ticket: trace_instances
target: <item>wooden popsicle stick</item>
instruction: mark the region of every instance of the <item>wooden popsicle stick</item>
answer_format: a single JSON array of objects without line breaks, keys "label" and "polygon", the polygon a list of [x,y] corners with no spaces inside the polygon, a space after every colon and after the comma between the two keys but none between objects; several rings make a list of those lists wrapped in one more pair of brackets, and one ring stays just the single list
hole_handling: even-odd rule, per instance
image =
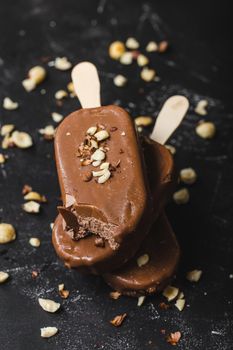
[{"label": "wooden popsicle stick", "polygon": [[178,94],[167,99],[162,108],[157,118],[151,135],[150,136],[151,139],[161,144],[165,144],[168,139],[174,132],[180,124],[186,114],[189,106],[189,102],[187,98]]},{"label": "wooden popsicle stick", "polygon": [[71,74],[72,79],[74,86],[75,91],[82,107],[83,108],[92,108],[101,106],[100,97],[100,83],[98,73],[96,67],[92,63],[88,62],[81,62],[74,67]]}]

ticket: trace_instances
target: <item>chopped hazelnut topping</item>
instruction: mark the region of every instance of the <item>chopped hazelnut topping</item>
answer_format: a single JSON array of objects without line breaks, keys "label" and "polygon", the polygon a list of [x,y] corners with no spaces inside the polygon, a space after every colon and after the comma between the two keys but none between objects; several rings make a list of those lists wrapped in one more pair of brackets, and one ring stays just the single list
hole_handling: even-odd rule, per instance
[{"label": "chopped hazelnut topping", "polygon": [[16,239],[16,233],[14,227],[10,224],[4,223],[0,223],[0,244],[3,244],[8,243]]},{"label": "chopped hazelnut topping", "polygon": [[54,67],[59,70],[66,71],[64,70],[69,70],[72,66],[72,64],[68,61],[67,57],[57,57],[54,62]]},{"label": "chopped hazelnut topping", "polygon": [[105,248],[105,242],[103,238],[101,237],[97,237],[95,240],[95,246],[103,248],[104,246]]},{"label": "chopped hazelnut topping", "polygon": [[41,245],[39,244],[41,244],[39,239],[37,238],[32,237],[32,238],[29,239],[29,244],[34,247],[37,248]]},{"label": "chopped hazelnut topping", "polygon": [[150,125],[154,122],[153,121],[152,117],[148,116],[140,116],[136,118],[135,117],[135,122],[136,126],[143,126],[145,127]]},{"label": "chopped hazelnut topping", "polygon": [[48,299],[39,298],[38,301],[43,310],[51,313],[55,313],[60,307],[60,303],[57,303],[52,300]]},{"label": "chopped hazelnut topping", "polygon": [[120,87],[121,87],[125,86],[127,82],[127,78],[122,75],[118,74],[120,75],[116,75],[113,80],[115,86]]},{"label": "chopped hazelnut topping", "polygon": [[147,81],[145,82],[150,82],[154,79],[156,74],[155,70],[147,68],[146,66],[145,68],[143,68],[140,75],[141,75],[142,80]]},{"label": "chopped hazelnut topping", "polygon": [[34,213],[32,214],[39,213],[40,209],[40,204],[34,201],[30,201],[22,205],[23,210],[28,213]]},{"label": "chopped hazelnut topping", "polygon": [[5,272],[1,271],[0,272],[0,284],[2,284],[7,281],[8,277],[9,279],[9,274]]},{"label": "chopped hazelnut topping", "polygon": [[129,49],[134,49],[132,50],[137,49],[139,48],[139,43],[135,38],[131,37],[129,37],[126,41],[125,46]]},{"label": "chopped hazelnut topping", "polygon": [[109,56],[113,59],[118,60],[122,55],[125,51],[125,46],[123,42],[119,41],[114,41],[116,42],[112,42],[109,48]]},{"label": "chopped hazelnut topping", "polygon": [[174,200],[176,204],[185,204],[189,202],[189,193],[188,189],[184,188],[183,188],[179,190],[173,194],[173,200]]},{"label": "chopped hazelnut topping", "polygon": [[19,106],[20,105],[16,102],[13,102],[9,97],[5,97],[3,101],[3,108],[7,110],[16,110]]},{"label": "chopped hazelnut topping", "polygon": [[191,282],[198,282],[200,280],[202,273],[202,271],[200,270],[191,270],[193,271],[189,271],[186,276],[187,280],[189,280]]},{"label": "chopped hazelnut topping", "polygon": [[110,322],[113,326],[117,327],[121,326],[121,325],[126,317],[127,317],[127,314],[125,313],[121,315],[118,315],[112,320]]},{"label": "chopped hazelnut topping", "polygon": [[153,52],[158,51],[158,45],[155,41],[151,41],[147,44],[146,49],[146,51],[149,52]]},{"label": "chopped hazelnut topping", "polygon": [[206,109],[208,105],[208,101],[206,100],[200,100],[197,104],[195,108],[195,112],[200,115],[202,116],[207,115],[207,111]]},{"label": "chopped hazelnut topping", "polygon": [[196,130],[197,135],[204,139],[210,139],[214,137],[216,132],[216,128],[214,124],[211,122],[202,122],[197,125]]},{"label": "chopped hazelnut topping", "polygon": [[108,138],[109,138],[110,135],[109,134],[107,130],[101,130],[94,134],[95,138],[96,136],[97,141],[102,141]]},{"label": "chopped hazelnut topping", "polygon": [[174,333],[170,333],[167,338],[167,342],[171,344],[172,345],[177,345],[177,344],[179,341],[181,337],[181,333],[178,331]]},{"label": "chopped hazelnut topping", "polygon": [[111,174],[109,170],[107,169],[102,170],[104,171],[104,174],[98,177],[98,182],[99,184],[103,184],[110,178]]},{"label": "chopped hazelnut topping", "polygon": [[44,338],[49,338],[57,334],[58,333],[58,329],[55,327],[45,327],[40,329],[41,331],[41,337]]},{"label": "chopped hazelnut topping", "polygon": [[111,291],[109,295],[111,296],[109,297],[115,300],[117,300],[121,295],[121,293],[117,291],[113,291],[112,293]]},{"label": "chopped hazelnut topping", "polygon": [[138,259],[137,257],[137,263],[138,267],[141,267],[145,265],[149,262],[149,255],[147,254],[143,254],[145,255],[141,255]]},{"label": "chopped hazelnut topping", "polygon": [[97,129],[97,127],[96,126],[92,126],[94,127],[90,127],[87,131],[87,134],[92,136],[96,133]]},{"label": "chopped hazelnut topping", "polygon": [[163,296],[166,297],[169,302],[175,299],[177,296],[179,292],[179,289],[175,287],[171,286],[167,286],[164,290],[163,292]]},{"label": "chopped hazelnut topping", "polygon": [[194,169],[192,168],[185,168],[180,171],[180,180],[186,184],[193,184],[195,181],[196,183],[197,175]]},{"label": "chopped hazelnut topping", "polygon": [[101,151],[103,150],[98,149],[92,154],[91,159],[92,160],[97,161],[101,161],[105,159],[106,155],[105,156],[105,152]]},{"label": "chopped hazelnut topping", "polygon": [[120,58],[120,62],[125,65],[129,65],[132,64],[133,60],[133,56],[132,52],[126,51],[125,54],[124,52]]}]

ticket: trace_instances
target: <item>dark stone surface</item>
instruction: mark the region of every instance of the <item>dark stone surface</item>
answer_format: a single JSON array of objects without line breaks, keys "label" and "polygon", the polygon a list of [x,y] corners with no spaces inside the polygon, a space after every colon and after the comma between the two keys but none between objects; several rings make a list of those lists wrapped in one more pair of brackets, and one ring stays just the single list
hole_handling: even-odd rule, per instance
[{"label": "dark stone surface", "polygon": [[[111,349],[156,349],[163,350],[171,348],[159,331],[165,328],[167,332],[181,330],[182,338],[177,348],[187,350],[232,350],[232,280],[228,276],[233,273],[232,258],[232,205],[233,145],[232,140],[233,124],[231,89],[233,81],[232,76],[231,13],[227,1],[216,4],[208,1],[202,3],[182,1],[167,2],[163,1],[88,1],[2,0],[0,13],[0,101],[7,95],[20,102],[20,109],[10,112],[1,109],[0,115],[1,123],[14,123],[18,129],[30,132],[36,144],[31,150],[10,149],[4,152],[10,156],[0,173],[0,220],[14,224],[17,229],[17,240],[9,245],[0,245],[0,270],[9,271],[11,279],[0,287],[0,346],[1,350],[47,349],[72,350]],[[191,106],[186,120],[170,141],[177,149],[176,160],[178,168],[193,166],[198,172],[198,182],[190,188],[191,202],[185,206],[169,205],[167,212],[182,247],[183,257],[176,284],[184,292],[188,305],[182,313],[174,308],[166,311],[159,309],[160,296],[148,298],[142,307],[136,307],[137,299],[123,298],[115,301],[108,298],[109,289],[99,277],[79,275],[76,271],[68,271],[55,255],[51,242],[51,233],[49,225],[56,217],[59,191],[53,157],[53,144],[42,140],[37,130],[51,123],[50,113],[54,110],[66,115],[80,106],[75,98],[67,100],[61,108],[56,107],[53,96],[55,91],[65,87],[71,75],[48,67],[48,79],[35,91],[28,95],[20,85],[29,68],[39,63],[42,56],[68,56],[74,64],[84,59],[93,61],[100,71],[103,104],[118,102],[134,116],[145,114],[156,116],[166,98],[175,93],[184,93],[190,100]],[[139,68],[135,65],[127,67],[110,60],[107,51],[109,43],[115,39],[125,39],[130,35],[136,36],[144,47],[149,40],[168,39],[171,43],[171,50],[165,55],[151,54],[151,64],[162,78],[160,83],[145,84],[139,77]],[[206,98],[209,102],[209,112],[206,118],[215,122],[217,129],[216,137],[208,142],[195,136],[195,126],[200,119],[192,110],[199,98]],[[34,216],[21,211],[22,198],[21,189],[26,182],[48,197],[48,204],[44,204],[40,215]],[[61,300],[56,291],[58,283],[65,283],[66,288],[70,290],[70,298],[62,301],[62,309],[56,314],[47,314],[38,306],[38,296]],[[198,284],[191,284],[184,279],[185,271],[198,267],[203,270],[203,276]],[[122,71],[129,79],[128,87],[120,89],[112,85],[112,76]],[[48,340],[40,338],[40,329],[44,326],[57,326],[60,331],[58,335]],[[120,329],[116,329],[108,323],[115,315],[128,312],[128,317]],[[32,248],[27,242],[30,236],[40,237],[42,243],[39,249]],[[31,279],[31,270],[41,271],[36,281]],[[46,89],[46,95],[40,95],[40,89]],[[139,88],[144,88],[144,93],[139,94]]]}]

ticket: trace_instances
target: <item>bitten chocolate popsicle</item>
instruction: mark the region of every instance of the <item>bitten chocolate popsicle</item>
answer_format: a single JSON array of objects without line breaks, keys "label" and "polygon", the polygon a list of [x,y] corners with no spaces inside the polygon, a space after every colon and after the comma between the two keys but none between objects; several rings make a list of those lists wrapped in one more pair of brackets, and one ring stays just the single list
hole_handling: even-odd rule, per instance
[{"label": "bitten chocolate popsicle", "polygon": [[164,289],[174,276],[178,265],[180,254],[180,249],[175,236],[165,214],[162,214],[154,224],[149,234],[145,239],[135,257],[128,262],[120,269],[110,273],[108,273],[103,276],[106,282],[115,290],[125,295],[133,296],[137,296],[156,293]]},{"label": "bitten chocolate popsicle", "polygon": [[[59,215],[55,222],[53,232],[53,243],[57,253],[60,257],[70,267],[78,267],[92,272],[99,273],[113,270],[119,267],[122,263],[122,261],[126,261],[128,257],[133,255],[132,251],[135,252],[135,244],[130,240],[126,240],[120,249],[114,252],[107,241],[104,246],[96,246],[96,237],[91,235],[82,240],[76,241],[72,239],[65,229],[61,215]],[[150,219],[154,220],[164,206],[166,201],[173,189],[175,182],[174,162],[170,152],[163,146],[151,140],[144,140],[143,145],[143,152],[145,157],[147,173],[149,179],[150,191],[152,194],[152,198],[154,211]]]}]

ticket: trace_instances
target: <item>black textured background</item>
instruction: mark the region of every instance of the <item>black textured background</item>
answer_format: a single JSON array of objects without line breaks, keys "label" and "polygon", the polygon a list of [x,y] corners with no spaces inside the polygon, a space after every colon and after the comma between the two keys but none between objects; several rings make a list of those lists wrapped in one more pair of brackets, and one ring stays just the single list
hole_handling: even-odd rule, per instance
[{"label": "black textured background", "polygon": [[[0,269],[10,273],[11,279],[5,284],[0,286],[0,350],[48,349],[71,350],[81,349],[134,350],[165,350],[171,348],[159,331],[163,328],[168,332],[181,331],[182,339],[176,348],[187,350],[229,350],[233,348],[232,333],[232,280],[228,276],[233,273],[232,254],[232,228],[233,224],[232,193],[233,158],[232,69],[233,54],[232,47],[230,2],[151,1],[41,0],[2,0],[0,4],[0,102],[6,95],[19,102],[20,109],[10,112],[0,109],[0,123],[14,123],[18,129],[28,131],[33,137],[35,145],[31,150],[10,149],[3,152],[9,155],[9,161],[0,168],[0,220],[13,224],[18,229],[16,242],[0,247]],[[142,307],[137,307],[135,299],[123,297],[116,301],[108,298],[109,289],[99,277],[81,276],[76,271],[68,271],[57,258],[51,244],[51,233],[49,224],[55,219],[59,193],[53,157],[53,143],[45,142],[38,134],[38,129],[52,123],[50,113],[54,110],[66,115],[80,106],[75,98],[67,100],[62,107],[55,107],[54,92],[65,87],[70,80],[70,73],[48,68],[48,79],[32,93],[26,93],[20,84],[30,67],[40,63],[42,56],[67,56],[74,64],[83,60],[91,60],[98,66],[101,79],[103,104],[118,103],[129,110],[133,117],[144,114],[156,116],[166,98],[172,94],[181,93],[189,98],[191,106],[187,117],[170,142],[178,149],[175,157],[178,168],[193,166],[198,174],[198,182],[190,188],[191,197],[190,203],[184,206],[169,205],[167,212],[182,247],[183,257],[176,284],[185,292],[187,306],[182,313],[174,308],[166,311],[159,309],[160,296],[148,298]],[[129,36],[135,36],[144,48],[149,40],[169,39],[171,50],[164,55],[150,54],[151,63],[161,78],[161,82],[145,84],[139,77],[139,68],[135,65],[128,67],[122,66],[108,57],[107,49],[110,42],[116,39],[124,40]],[[201,118],[192,111],[196,103],[200,98],[206,98],[209,102],[207,119],[215,122],[217,129],[216,137],[211,141],[202,140],[195,135],[195,126]],[[46,195],[49,201],[38,216],[28,215],[21,210],[22,199],[21,190],[25,183],[32,185],[34,189]],[[37,300],[39,296],[59,300],[57,285],[63,282],[70,291],[70,298],[62,301],[62,308],[58,314],[47,314],[39,306]],[[199,283],[192,285],[184,279],[185,271],[198,267],[203,270],[203,276]],[[44,326],[57,326],[60,331],[58,335],[48,340],[40,338],[40,329]],[[114,87],[112,77],[120,71],[129,78],[128,86],[121,89]],[[121,328],[117,329],[109,324],[110,318],[127,311],[128,317]],[[32,248],[27,242],[31,236],[40,237],[42,243],[39,249]],[[41,271],[36,281],[31,279],[31,270]],[[39,94],[42,88],[47,90],[45,95]],[[142,87],[145,93],[138,94]]]}]

